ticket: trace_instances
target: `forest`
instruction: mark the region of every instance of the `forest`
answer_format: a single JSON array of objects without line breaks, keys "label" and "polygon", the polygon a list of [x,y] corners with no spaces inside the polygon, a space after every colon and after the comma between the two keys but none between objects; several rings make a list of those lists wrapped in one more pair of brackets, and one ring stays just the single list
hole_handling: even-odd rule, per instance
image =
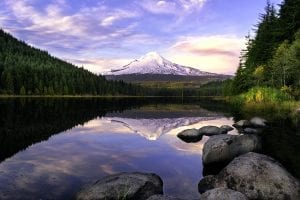
[{"label": "forest", "polygon": [[296,99],[300,99],[300,0],[284,0],[280,6],[279,4],[279,11],[276,10],[274,5],[267,1],[264,13],[259,16],[259,23],[254,27],[255,33],[253,38],[250,34],[246,36],[246,49],[242,50],[240,58],[240,63],[234,79],[223,85],[225,95],[235,95],[247,92],[247,91],[259,93],[270,92],[271,94],[280,93],[290,98]]},{"label": "forest", "polygon": [[253,27],[254,31],[253,35],[249,34],[245,37],[246,41],[246,48],[241,51],[240,60],[238,68],[233,79],[229,79],[224,81],[214,81],[200,86],[197,93],[201,96],[221,96],[246,97],[249,99],[242,99],[242,101],[254,101],[259,102],[259,99],[276,101],[281,100],[300,100],[300,0],[285,0],[279,6],[279,11],[276,10],[274,5],[267,1],[264,13],[259,16],[259,22]]},{"label": "forest", "polygon": [[0,75],[1,79],[0,90],[0,94],[15,95],[140,95],[143,91],[141,87],[121,81],[107,81],[104,76],[94,74],[82,68],[79,68],[71,64],[56,58],[46,52],[32,47],[23,42],[16,39],[14,37],[0,29]]}]

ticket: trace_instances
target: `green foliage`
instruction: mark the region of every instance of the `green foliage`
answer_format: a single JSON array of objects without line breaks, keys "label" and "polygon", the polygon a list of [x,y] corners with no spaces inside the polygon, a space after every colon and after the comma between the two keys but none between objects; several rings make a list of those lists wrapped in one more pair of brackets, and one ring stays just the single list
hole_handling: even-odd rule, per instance
[{"label": "green foliage", "polygon": [[296,40],[292,43],[290,44],[286,41],[283,42],[278,48],[273,58],[270,63],[270,71],[272,79],[271,78],[271,83],[270,85],[280,88],[286,87],[290,88],[290,92],[296,97],[298,97],[297,92],[299,91],[300,87],[300,37],[297,36]]},{"label": "green foliage", "polygon": [[255,77],[257,81],[257,85],[261,85],[260,84],[263,79],[263,76],[265,71],[265,67],[266,66],[262,65],[258,67],[257,67],[253,73],[254,78]]},{"label": "green foliage", "polygon": [[285,89],[281,90],[269,87],[255,87],[246,92],[241,94],[230,98],[230,102],[235,109],[239,113],[243,113],[241,114],[250,118],[255,115],[262,116],[268,119],[276,119],[274,118],[281,119],[290,118],[296,121],[300,118],[295,114],[296,110],[300,106],[300,102],[295,101],[294,99]]},{"label": "green foliage", "polygon": [[230,79],[226,79],[228,80],[220,81],[214,81],[201,85],[199,89],[197,91],[198,96],[228,96],[232,94],[232,80]]},{"label": "green foliage", "polygon": [[292,42],[295,38],[295,34],[300,28],[300,0],[284,0],[280,7],[278,25],[278,39],[281,41],[287,40]]},{"label": "green foliage", "polygon": [[251,88],[249,91],[238,96],[239,100],[240,101],[244,103],[267,103],[265,102],[271,103],[284,102],[282,101],[292,100],[292,98],[289,94],[285,92],[274,88],[266,87],[253,87],[255,88]]},{"label": "green foliage", "polygon": [[268,0],[264,14],[260,15],[260,20],[257,26],[255,37],[251,38],[249,34],[246,38],[247,40],[246,49],[241,52],[241,57],[240,64],[235,77],[232,83],[232,88],[233,94],[240,94],[248,91],[250,88],[259,86],[266,87],[273,87],[279,89],[285,89],[289,88],[288,92],[297,98],[300,98],[300,17],[300,0],[285,0],[280,6],[279,14],[278,15],[273,5]]},{"label": "green foliage", "polygon": [[22,86],[20,90],[20,95],[26,95],[26,90],[24,86]]}]

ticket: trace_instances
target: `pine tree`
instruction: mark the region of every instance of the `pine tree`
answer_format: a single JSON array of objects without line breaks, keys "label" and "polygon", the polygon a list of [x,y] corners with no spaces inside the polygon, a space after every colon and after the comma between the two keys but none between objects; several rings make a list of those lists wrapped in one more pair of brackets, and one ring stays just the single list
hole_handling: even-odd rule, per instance
[{"label": "pine tree", "polygon": [[5,70],[2,74],[2,79],[3,87],[7,94],[14,94],[14,85],[12,76],[10,71],[9,70]]},{"label": "pine tree", "polygon": [[20,95],[26,95],[26,90],[24,86],[22,86],[20,90]]},{"label": "pine tree", "polygon": [[300,28],[300,0],[284,0],[280,7],[279,16],[278,28],[279,32],[279,41],[282,42],[285,40],[292,41],[296,38],[294,37],[296,33]]}]

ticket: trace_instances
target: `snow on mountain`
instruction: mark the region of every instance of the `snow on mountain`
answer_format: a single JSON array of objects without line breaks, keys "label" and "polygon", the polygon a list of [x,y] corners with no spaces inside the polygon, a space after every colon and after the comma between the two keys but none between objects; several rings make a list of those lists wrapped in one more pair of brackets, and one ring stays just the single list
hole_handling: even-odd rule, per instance
[{"label": "snow on mountain", "polygon": [[171,62],[161,56],[156,52],[150,52],[143,56],[139,59],[133,61],[126,65],[122,67],[117,69],[113,69],[109,72],[108,72],[103,75],[117,75],[138,74],[169,74],[174,75],[195,76],[209,76],[217,75],[212,73],[201,71],[197,69],[189,67],[179,65]]},{"label": "snow on mountain", "polygon": [[132,131],[136,133],[149,140],[156,140],[162,135],[170,131],[179,127],[186,126],[197,123],[203,121],[212,120],[217,118],[215,117],[192,117],[174,118],[152,119],[141,119],[123,118],[115,117],[109,118],[105,117],[101,119],[112,121],[110,122],[115,123],[119,123],[119,124],[128,128]]}]

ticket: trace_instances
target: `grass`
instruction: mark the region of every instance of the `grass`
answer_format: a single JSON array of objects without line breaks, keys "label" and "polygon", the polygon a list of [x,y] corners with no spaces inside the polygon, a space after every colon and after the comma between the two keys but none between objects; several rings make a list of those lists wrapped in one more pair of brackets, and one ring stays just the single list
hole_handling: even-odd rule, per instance
[{"label": "grass", "polygon": [[229,98],[230,103],[237,109],[245,116],[250,116],[257,115],[262,116],[270,120],[275,119],[279,119],[292,118],[296,123],[300,120],[300,116],[296,113],[296,109],[300,107],[300,101],[294,100],[292,96],[282,91],[273,88],[265,87],[256,87],[251,89],[247,92],[240,95]]}]

